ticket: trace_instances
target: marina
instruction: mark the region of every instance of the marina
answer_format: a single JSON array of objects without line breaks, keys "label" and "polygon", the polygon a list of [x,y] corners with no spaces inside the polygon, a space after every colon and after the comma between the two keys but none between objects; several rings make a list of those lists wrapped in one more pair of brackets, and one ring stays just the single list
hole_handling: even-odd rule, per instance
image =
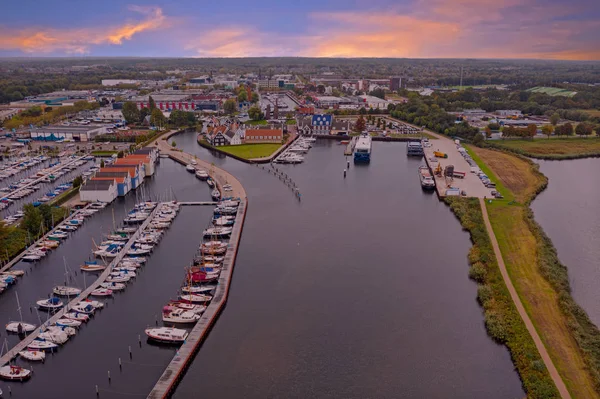
[{"label": "marina", "polygon": [[[241,241],[237,257],[236,278],[233,286],[229,286],[227,310],[221,314],[217,323],[207,317],[220,302],[217,292],[203,314],[202,318],[189,333],[185,345],[179,348],[163,347],[159,349],[149,343],[138,342],[138,335],[143,337],[145,328],[158,326],[153,319],[160,320],[160,310],[181,287],[182,268],[194,257],[207,222],[212,218],[211,206],[183,206],[183,202],[216,204],[209,200],[211,189],[198,181],[195,175],[184,170],[192,158],[184,153],[172,152],[180,166],[167,159],[163,159],[155,177],[147,185],[151,187],[161,181],[175,182],[175,176],[183,181],[173,190],[181,204],[181,213],[189,215],[196,209],[201,213],[200,218],[178,217],[161,243],[149,259],[141,274],[137,273],[136,282],[114,298],[107,298],[108,309],[101,312],[78,334],[56,353],[44,360],[55,367],[36,367],[32,380],[28,384],[11,385],[13,395],[27,395],[35,397],[35,393],[57,376],[56,367],[69,369],[77,379],[77,383],[68,387],[55,387],[57,394],[76,393],[82,396],[94,395],[96,385],[102,397],[119,397],[124,393],[147,394],[152,391],[160,398],[161,392],[173,391],[171,383],[181,382],[173,392],[174,397],[187,397],[200,382],[207,395],[238,396],[247,392],[241,387],[251,382],[228,366],[234,353],[221,343],[241,334],[236,340],[244,347],[251,343],[244,338],[248,332],[257,349],[265,353],[268,366],[276,361],[275,350],[286,359],[291,355],[261,325],[281,325],[289,311],[314,327],[332,318],[341,325],[354,316],[346,312],[334,316],[325,310],[340,300],[350,304],[365,317],[371,327],[378,325],[379,313],[374,317],[364,312],[363,304],[346,297],[344,292],[362,292],[353,285],[359,281],[369,287],[376,285],[385,296],[390,295],[388,287],[373,276],[369,278],[359,277],[357,266],[363,259],[353,259],[357,254],[343,255],[347,250],[346,240],[358,233],[356,226],[332,241],[333,230],[324,230],[314,237],[314,229],[306,229],[311,224],[335,224],[341,215],[323,215],[326,204],[320,204],[322,192],[352,198],[349,210],[365,198],[362,193],[378,189],[389,199],[408,201],[418,209],[428,208],[429,217],[447,218],[451,225],[453,220],[444,206],[437,205],[432,208],[431,196],[418,190],[398,190],[393,186],[382,187],[380,182],[393,178],[390,174],[406,170],[406,177],[400,179],[417,188],[419,184],[415,174],[420,161],[397,156],[404,153],[404,143],[374,144],[377,157],[372,160],[370,168],[351,168],[347,179],[342,179],[337,168],[324,167],[342,149],[332,141],[315,142],[303,165],[282,165],[283,171],[307,189],[301,202],[290,199],[288,189],[277,180],[262,170],[232,160],[215,157],[197,145],[192,135],[181,134],[175,137],[179,147],[198,157],[198,167],[208,171],[215,164],[214,172],[210,173],[217,188],[232,187],[228,195],[237,196],[241,191],[236,179],[252,181],[248,196],[256,199],[244,225],[244,237]],[[485,378],[480,385],[481,376],[475,378],[463,389],[470,393],[472,389],[485,389],[489,397],[507,397],[509,391],[518,396],[520,387],[505,350],[494,345],[479,328],[465,327],[463,323],[471,317],[480,322],[481,316],[474,300],[474,286],[467,280],[463,267],[435,270],[444,274],[444,279],[452,281],[458,291],[449,290],[444,297],[447,305],[460,310],[460,319],[445,320],[445,323],[458,323],[464,334],[468,334],[469,347],[476,343],[478,357],[485,358],[488,366],[493,368],[494,379]],[[299,374],[302,379],[309,379],[319,386],[332,379],[326,375],[313,374],[322,359],[346,353],[340,345],[322,346],[324,337],[317,338],[307,329],[299,337],[291,338],[286,328],[279,328],[294,343],[307,342],[316,349],[309,351],[314,358],[309,368]],[[287,222],[297,226],[301,240],[279,240],[277,250],[273,250],[270,240],[260,239],[264,223],[256,223],[274,213],[286,215]],[[320,282],[301,278],[297,273],[312,272],[317,265],[306,268],[314,254],[336,254],[326,263],[345,265],[345,267],[321,268],[319,272],[327,281],[337,274],[336,291],[341,297],[334,299],[323,291]],[[449,262],[448,254],[459,253],[458,258],[449,264],[462,264],[469,245],[468,238],[457,236],[442,249],[446,255],[444,263]],[[406,265],[393,271],[376,267],[377,271],[390,278],[390,272],[395,276],[394,293],[401,284],[400,295],[421,295],[403,283]],[[352,337],[342,339],[341,344],[358,339],[365,343],[368,353],[377,353],[380,339],[366,341],[362,339],[367,330],[354,326]],[[387,169],[385,174],[372,182],[368,179],[369,171],[381,164],[392,161],[403,163],[397,168]],[[109,205],[80,228],[84,231],[114,210],[123,208],[121,200]],[[79,352],[97,359],[84,370],[73,370],[69,364]],[[456,375],[472,375],[479,372],[460,360],[464,355],[458,348],[450,354],[460,367]],[[368,240],[366,244],[387,259],[391,259],[387,249],[398,245]],[[407,324],[401,338],[409,342],[420,334],[419,322]],[[398,381],[392,389],[396,390],[421,373],[428,375],[431,371],[418,369],[411,372],[404,370],[408,376]],[[227,251],[225,255],[212,255],[204,261],[217,261],[223,256],[220,280],[229,272],[225,267],[232,252]],[[275,386],[275,392],[288,392],[299,389],[298,385],[281,382]],[[427,229],[421,232],[430,238],[447,234],[446,229],[439,226],[433,230]],[[234,378],[232,385],[225,388],[216,385],[217,375]],[[409,271],[426,278],[434,269],[420,266]],[[394,364],[394,368],[404,369],[395,356],[380,359],[384,365]],[[414,242],[405,242],[401,249],[408,259],[413,259],[411,247],[415,246]],[[256,397],[264,397],[260,377],[252,388]],[[402,310],[403,320],[414,320],[416,308]],[[266,304],[265,312],[255,310],[265,306],[264,298],[277,297],[281,304]],[[269,230],[285,237],[284,227],[269,223]],[[309,289],[316,297],[298,302],[298,295]],[[335,390],[356,398],[342,387],[346,382],[344,378],[336,384]],[[442,261],[428,256],[418,262],[434,265]],[[402,219],[401,223],[410,224],[409,215],[395,215]],[[284,281],[285,294],[274,287]],[[213,269],[206,263],[201,269],[209,274]],[[419,353],[419,345],[408,345],[414,348],[412,357]],[[268,258],[260,256],[255,250],[269,252]],[[113,331],[112,327],[116,320],[121,327],[119,331]],[[324,235],[328,236],[326,248],[320,243]],[[202,342],[202,351],[197,352],[192,348]],[[352,359],[343,357],[342,364],[352,364]],[[238,223],[234,223],[231,237],[235,236]],[[291,273],[292,280],[282,279],[285,273]],[[164,180],[163,172],[168,170],[171,177]],[[263,345],[267,339],[273,347],[269,349]],[[310,242],[310,255],[303,250]],[[177,244],[177,254],[168,249]],[[168,187],[163,186],[156,191],[170,191]],[[170,273],[161,272],[162,267],[169,267]],[[123,219],[127,214],[122,212],[116,218]],[[107,370],[111,372],[110,383],[106,377]],[[441,287],[430,287],[438,291],[445,292]],[[370,333],[383,330],[369,328]],[[91,342],[104,342],[101,347]],[[29,282],[30,276],[18,284]],[[377,302],[368,306],[383,306]],[[315,221],[317,215],[325,220]],[[358,389],[356,396],[365,392]],[[193,295],[206,295],[202,291]],[[502,382],[502,386],[496,385],[495,381]],[[361,187],[358,193],[353,187]],[[167,378],[168,370],[174,370]],[[206,336],[209,326],[212,331]],[[403,345],[401,352],[408,350]],[[268,200],[264,197],[268,189]],[[198,331],[196,342],[194,331]],[[494,356],[488,351],[496,351]],[[50,255],[55,258],[59,253]],[[237,176],[233,182],[231,176]],[[277,309],[288,311],[281,313]]]}]

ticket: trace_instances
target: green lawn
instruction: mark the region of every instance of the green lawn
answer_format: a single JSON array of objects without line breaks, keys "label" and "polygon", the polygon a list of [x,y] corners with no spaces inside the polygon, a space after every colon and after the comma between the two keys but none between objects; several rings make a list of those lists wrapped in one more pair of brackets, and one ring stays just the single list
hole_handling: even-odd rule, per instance
[{"label": "green lawn", "polygon": [[575,137],[571,138],[541,139],[529,140],[506,140],[488,141],[493,147],[505,148],[520,153],[527,156],[539,158],[558,159],[563,158],[593,156],[600,153],[600,139],[593,137],[584,138],[580,137]]},{"label": "green lawn", "polygon": [[269,123],[265,120],[253,120],[245,122],[246,125],[253,126],[263,125],[267,125]]},{"label": "green lawn", "polygon": [[240,145],[220,146],[219,145],[218,149],[227,153],[246,159],[260,158],[267,157],[271,155],[281,147],[281,144],[244,144]]},{"label": "green lawn", "polygon": [[297,123],[295,119],[288,119],[287,121],[286,119],[286,124],[289,125],[296,125]]}]

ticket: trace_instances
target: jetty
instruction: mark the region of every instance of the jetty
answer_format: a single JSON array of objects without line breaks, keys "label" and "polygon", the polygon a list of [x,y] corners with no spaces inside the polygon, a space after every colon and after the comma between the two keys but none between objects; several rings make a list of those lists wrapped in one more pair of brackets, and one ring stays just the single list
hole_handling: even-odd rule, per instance
[{"label": "jetty", "polygon": [[[185,342],[179,349],[147,397],[151,399],[168,398],[173,392],[214,324],[226,303],[230,287],[239,244],[248,204],[246,193],[240,182],[231,174],[204,161],[196,159],[199,167],[214,171],[211,176],[220,188],[226,183],[232,186],[232,196],[240,199],[238,210],[230,239],[216,290],[212,300],[200,319],[190,332]],[[159,147],[162,153],[168,153],[169,157],[186,166],[194,157],[189,154],[178,151],[172,151],[166,141],[161,140]]]},{"label": "jetty", "polygon": [[112,271],[113,267],[117,265],[125,256],[130,248],[139,237],[141,233],[152,221],[157,212],[161,207],[159,203],[152,212],[129,239],[124,247],[119,253],[93,283],[89,286],[76,297],[66,304],[64,308],[57,312],[38,328],[24,339],[21,341],[0,358],[0,367],[4,366],[17,356],[19,352],[25,350],[30,343],[47,327],[53,324],[69,312],[72,307],[84,300],[96,289],[103,283]]},{"label": "jetty", "polygon": [[350,141],[346,147],[344,154],[345,156],[349,156],[353,154],[354,148],[356,144],[357,138],[359,136],[354,136]]}]

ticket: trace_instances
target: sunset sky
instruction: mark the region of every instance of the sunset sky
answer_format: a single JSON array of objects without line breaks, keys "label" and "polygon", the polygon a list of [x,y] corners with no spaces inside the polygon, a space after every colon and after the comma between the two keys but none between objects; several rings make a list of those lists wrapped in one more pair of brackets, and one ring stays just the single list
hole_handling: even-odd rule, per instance
[{"label": "sunset sky", "polygon": [[281,0],[231,1],[179,0],[175,2],[142,3],[105,0],[92,2],[73,0],[33,1],[5,1],[0,22],[0,56],[132,56],[235,57],[258,56],[367,57],[448,58],[527,58],[600,60],[600,0],[415,0],[325,1],[307,0],[290,2]]}]

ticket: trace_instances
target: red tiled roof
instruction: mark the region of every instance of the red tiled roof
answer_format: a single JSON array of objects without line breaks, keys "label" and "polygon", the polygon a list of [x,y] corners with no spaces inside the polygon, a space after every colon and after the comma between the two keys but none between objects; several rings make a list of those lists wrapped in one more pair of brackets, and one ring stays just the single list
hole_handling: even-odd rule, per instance
[{"label": "red tiled roof", "polygon": [[276,129],[247,129],[245,133],[245,137],[248,138],[254,139],[258,138],[262,136],[268,136],[266,137],[272,136],[283,137],[283,133],[282,130]]}]

